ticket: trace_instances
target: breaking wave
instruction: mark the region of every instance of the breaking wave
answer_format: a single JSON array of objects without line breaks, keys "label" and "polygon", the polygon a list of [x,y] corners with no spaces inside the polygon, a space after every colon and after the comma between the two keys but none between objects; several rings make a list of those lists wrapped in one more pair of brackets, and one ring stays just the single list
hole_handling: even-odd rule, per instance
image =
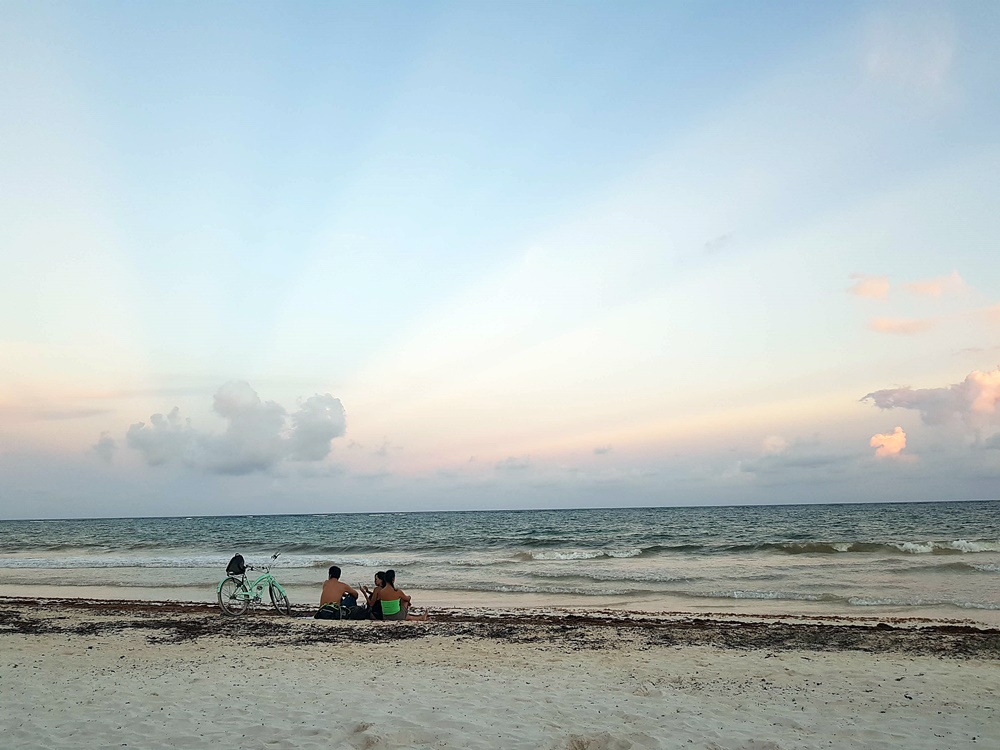
[{"label": "breaking wave", "polygon": [[526,552],[521,552],[514,555],[514,559],[522,561],[547,561],[570,560],[589,560],[601,558],[628,558],[637,557],[643,554],[642,550],[638,548],[628,549],[584,550],[541,550]]},{"label": "breaking wave", "polygon": [[747,545],[733,545],[725,548],[727,552],[739,552],[772,551],[787,554],[841,554],[847,553],[920,554],[954,555],[1000,551],[1000,541],[971,541],[963,539],[948,541],[902,541],[878,542],[790,542]]}]

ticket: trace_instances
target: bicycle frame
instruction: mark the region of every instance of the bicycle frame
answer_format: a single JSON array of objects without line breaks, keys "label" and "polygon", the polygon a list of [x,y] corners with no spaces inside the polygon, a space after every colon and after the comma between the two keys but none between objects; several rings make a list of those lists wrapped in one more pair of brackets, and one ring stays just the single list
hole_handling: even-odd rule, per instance
[{"label": "bicycle frame", "polygon": [[[284,589],[273,576],[270,572],[270,566],[263,568],[263,573],[255,580],[249,584],[246,574],[242,574],[239,578],[246,587],[246,590],[238,592],[236,596],[239,599],[248,601],[252,603],[260,603],[264,592],[268,587],[273,586],[282,595],[287,595]],[[222,584],[228,579],[224,579],[217,585],[217,594],[221,593]]]}]

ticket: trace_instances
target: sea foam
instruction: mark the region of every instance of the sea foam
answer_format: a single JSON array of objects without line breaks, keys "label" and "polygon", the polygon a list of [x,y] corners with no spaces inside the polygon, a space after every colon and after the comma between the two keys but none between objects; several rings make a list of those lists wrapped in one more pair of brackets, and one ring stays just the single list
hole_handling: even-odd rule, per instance
[{"label": "sea foam", "polygon": [[542,561],[578,560],[590,560],[604,557],[611,558],[629,558],[636,557],[642,554],[642,550],[638,548],[629,549],[585,550],[580,549],[572,550],[536,550],[515,555],[516,559]]}]

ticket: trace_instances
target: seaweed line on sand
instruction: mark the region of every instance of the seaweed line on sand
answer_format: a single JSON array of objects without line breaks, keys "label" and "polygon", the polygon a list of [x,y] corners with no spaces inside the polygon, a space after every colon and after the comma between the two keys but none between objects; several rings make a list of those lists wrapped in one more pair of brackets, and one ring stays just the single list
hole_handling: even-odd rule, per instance
[{"label": "seaweed line on sand", "polygon": [[776,651],[854,651],[1000,660],[1000,630],[980,628],[961,623],[929,623],[903,619],[857,622],[835,620],[830,622],[699,616],[681,613],[654,615],[634,613],[579,613],[560,611],[481,612],[450,610],[437,613],[430,622],[388,623],[317,621],[304,611],[296,611],[290,619],[262,609],[234,618],[222,616],[216,607],[201,604],[60,599],[0,598],[0,635],[55,635],[100,637],[128,631],[144,632],[149,643],[177,643],[205,638],[239,639],[243,643],[265,647],[331,643],[371,644],[424,638],[483,639],[567,650],[623,648],[635,651],[659,647],[706,646],[729,649]]}]

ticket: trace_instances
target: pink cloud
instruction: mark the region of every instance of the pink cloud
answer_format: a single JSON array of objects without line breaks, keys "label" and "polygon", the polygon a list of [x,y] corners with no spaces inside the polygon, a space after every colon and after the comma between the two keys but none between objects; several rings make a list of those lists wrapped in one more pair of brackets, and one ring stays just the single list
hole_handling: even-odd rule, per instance
[{"label": "pink cloud", "polygon": [[971,407],[972,412],[984,414],[996,414],[998,401],[1000,401],[1000,367],[999,369],[986,373],[976,370],[967,377],[966,383],[971,385],[968,389],[972,398]]},{"label": "pink cloud", "polygon": [[876,332],[903,335],[912,335],[930,330],[937,322],[930,319],[906,319],[874,318],[869,322],[869,327]]},{"label": "pink cloud", "polygon": [[966,286],[964,281],[957,271],[953,271],[949,276],[904,284],[904,288],[914,293],[932,297],[940,297],[944,294],[949,293],[957,293],[963,290]]},{"label": "pink cloud", "polygon": [[850,288],[849,291],[858,296],[866,298],[879,299],[886,299],[888,295],[890,284],[888,278],[884,276],[869,276],[864,274],[856,273],[849,276],[856,281]]},{"label": "pink cloud", "polygon": [[887,458],[899,456],[906,446],[906,433],[898,425],[891,434],[877,434],[872,437],[870,441],[870,446],[876,449],[876,456],[880,458]]},{"label": "pink cloud", "polygon": [[1000,368],[989,372],[972,371],[963,382],[944,387],[925,389],[914,389],[907,387],[882,390],[867,394],[862,400],[871,399],[875,405],[882,409],[904,408],[918,410],[925,424],[942,424],[960,419],[971,427],[980,427],[987,424],[1000,422],[1000,412],[997,407],[1000,402]]}]

